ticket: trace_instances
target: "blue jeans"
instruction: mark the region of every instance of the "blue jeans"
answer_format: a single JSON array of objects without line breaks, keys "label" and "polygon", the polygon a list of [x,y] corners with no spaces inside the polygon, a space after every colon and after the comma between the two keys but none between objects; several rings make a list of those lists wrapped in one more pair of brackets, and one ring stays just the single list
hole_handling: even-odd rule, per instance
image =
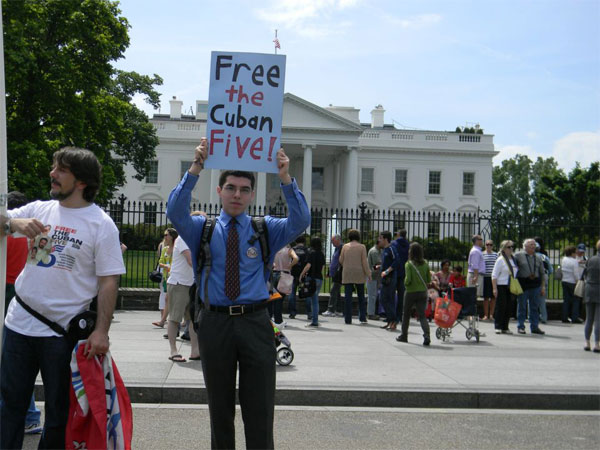
[{"label": "blue jeans", "polygon": [[[283,306],[283,302],[286,296],[281,293],[282,297],[276,300],[268,302],[268,310],[270,317],[272,317],[274,322],[279,324],[283,322],[282,311]],[[272,283],[273,286],[277,286],[280,278],[280,272],[273,272]]]},{"label": "blue jeans", "polygon": [[41,411],[36,407],[35,403],[35,399],[34,395],[32,395],[30,404],[26,414],[25,425],[30,425],[37,424],[41,423]]},{"label": "blue jeans", "polygon": [[543,322],[547,322],[548,318],[547,308],[546,301],[546,297],[548,293],[548,285],[546,285],[545,288],[546,295],[544,296],[540,295],[539,300],[539,304],[540,320]]},{"label": "blue jeans", "polygon": [[518,296],[518,309],[517,314],[518,328],[525,328],[525,320],[527,316],[527,306],[529,306],[530,319],[530,329],[533,330],[537,329],[539,325],[539,308],[538,306],[541,287],[538,287],[524,290],[523,294]]},{"label": "blue jeans", "polygon": [[288,297],[289,302],[288,305],[288,312],[289,314],[294,316],[297,314],[296,303],[296,293],[298,285],[298,280],[294,277],[293,283],[292,290]]},{"label": "blue jeans", "polygon": [[22,448],[24,433],[25,418],[29,407],[37,373],[41,371],[45,395],[45,423],[38,449],[59,449],[65,447],[65,427],[68,419],[69,401],[71,348],[65,337],[32,337],[21,335],[5,327],[6,331],[2,354],[1,371],[0,430],[0,449],[13,449]]},{"label": "blue jeans", "polygon": [[318,324],[319,306],[319,295],[323,280],[315,278],[316,287],[315,292],[311,297],[306,298],[307,309],[307,313],[312,320],[312,324],[316,325]]},{"label": "blue jeans", "polygon": [[345,298],[344,313],[345,323],[348,324],[352,323],[352,297],[353,287],[355,287],[357,291],[358,298],[359,316],[359,322],[366,322],[366,309],[364,293],[364,284],[351,284],[344,284],[345,290]]}]

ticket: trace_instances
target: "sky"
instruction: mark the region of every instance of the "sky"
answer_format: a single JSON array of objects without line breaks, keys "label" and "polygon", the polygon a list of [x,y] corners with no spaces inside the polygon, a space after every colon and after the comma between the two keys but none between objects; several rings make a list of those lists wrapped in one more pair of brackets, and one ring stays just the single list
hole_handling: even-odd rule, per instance
[{"label": "sky", "polygon": [[[189,113],[196,100],[208,99],[208,81],[211,51],[229,51],[273,53],[275,29],[282,47],[277,53],[287,55],[285,90],[319,106],[352,106],[360,109],[361,122],[370,122],[370,111],[380,103],[385,109],[385,123],[393,124],[398,128],[452,131],[458,126],[480,125],[486,134],[493,134],[498,155],[494,160],[495,165],[518,153],[528,155],[532,159],[554,157],[567,172],[578,162],[584,167],[600,159],[600,0],[487,0],[483,1],[427,0],[121,0],[120,8],[130,25],[130,46],[115,66],[120,69],[160,75],[165,83],[156,89],[161,93],[162,113],[169,113],[169,100],[174,96],[183,101],[184,113]],[[150,115],[157,113],[139,97],[134,101]]]}]

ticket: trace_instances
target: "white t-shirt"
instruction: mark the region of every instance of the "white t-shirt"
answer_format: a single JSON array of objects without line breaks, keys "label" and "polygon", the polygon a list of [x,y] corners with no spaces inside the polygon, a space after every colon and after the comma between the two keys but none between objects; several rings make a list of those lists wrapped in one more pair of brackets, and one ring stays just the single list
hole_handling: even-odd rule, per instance
[{"label": "white t-shirt", "polygon": [[[47,226],[47,232],[30,241],[27,263],[15,282],[16,292],[31,308],[65,328],[74,316],[88,309],[89,305],[98,292],[98,276],[116,275],[126,273],[120,246],[118,230],[111,218],[95,204],[82,208],[68,208],[60,206],[59,201],[35,201],[15,210],[7,211],[10,218],[36,218]],[[16,332],[29,336],[60,336],[21,307],[15,299],[10,304],[5,321],[6,326]]]},{"label": "white t-shirt", "polygon": [[563,275],[562,282],[574,284],[577,282],[579,274],[579,264],[576,258],[564,256],[562,260],[561,264]]},{"label": "white t-shirt", "polygon": [[[510,281],[510,277],[511,273],[509,267],[506,262],[506,260],[501,254],[495,262],[491,277],[497,280],[497,285],[508,285]],[[512,267],[513,275],[516,279],[518,271],[518,267],[510,257],[509,260]]]},{"label": "white t-shirt", "polygon": [[172,258],[171,269],[167,283],[175,285],[179,284],[189,286],[193,285],[194,281],[194,275],[192,266],[189,265],[186,258],[183,254],[184,251],[189,250],[189,248],[185,242],[180,236],[175,241]]}]

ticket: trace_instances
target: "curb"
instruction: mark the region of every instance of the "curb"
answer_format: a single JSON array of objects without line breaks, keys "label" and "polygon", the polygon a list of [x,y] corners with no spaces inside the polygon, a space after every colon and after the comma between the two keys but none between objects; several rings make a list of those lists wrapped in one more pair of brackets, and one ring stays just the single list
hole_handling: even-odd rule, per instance
[{"label": "curb", "polygon": [[[418,408],[470,409],[556,410],[600,411],[600,393],[594,392],[572,391],[507,392],[503,391],[409,390],[405,391],[363,390],[301,389],[279,388],[276,392],[275,404],[291,406],[365,407]],[[132,385],[127,386],[132,403],[201,404],[207,404],[206,388],[196,385]],[[43,400],[43,385],[36,385],[35,396],[37,400]]]}]

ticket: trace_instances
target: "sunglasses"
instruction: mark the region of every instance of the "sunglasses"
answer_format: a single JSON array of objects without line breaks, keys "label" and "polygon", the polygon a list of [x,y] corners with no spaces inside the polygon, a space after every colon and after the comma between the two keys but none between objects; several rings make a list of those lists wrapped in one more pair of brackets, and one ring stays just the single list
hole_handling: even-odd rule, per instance
[{"label": "sunglasses", "polygon": [[513,246],[506,246],[505,248],[509,249],[513,249],[515,247]]},{"label": "sunglasses", "polygon": [[487,246],[493,246],[493,244],[489,243],[487,244],[485,245]]}]

